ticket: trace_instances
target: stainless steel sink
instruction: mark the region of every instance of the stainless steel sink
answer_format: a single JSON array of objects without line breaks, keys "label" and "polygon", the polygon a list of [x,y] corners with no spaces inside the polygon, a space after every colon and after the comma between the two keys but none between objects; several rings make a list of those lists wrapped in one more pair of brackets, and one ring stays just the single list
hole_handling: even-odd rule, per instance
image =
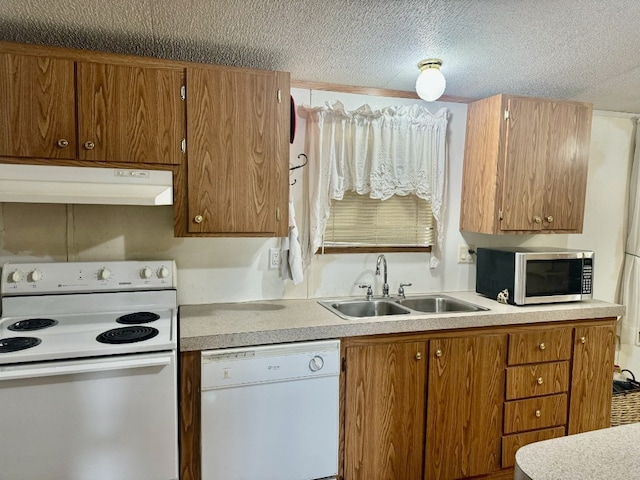
[{"label": "stainless steel sink", "polygon": [[443,295],[424,295],[426,296],[412,297],[396,300],[397,303],[410,309],[415,311],[429,313],[467,312],[486,311],[488,308],[483,307],[456,299]]},{"label": "stainless steel sink", "polygon": [[318,302],[343,318],[350,317],[360,318],[404,314],[412,313],[406,308],[404,308],[397,303],[385,300],[348,300],[342,301]]},{"label": "stainless steel sink", "polygon": [[472,312],[489,310],[489,309],[444,295],[423,295],[404,298],[398,298],[363,300],[343,300],[319,301],[318,303],[342,318],[349,319],[395,315],[431,313]]}]

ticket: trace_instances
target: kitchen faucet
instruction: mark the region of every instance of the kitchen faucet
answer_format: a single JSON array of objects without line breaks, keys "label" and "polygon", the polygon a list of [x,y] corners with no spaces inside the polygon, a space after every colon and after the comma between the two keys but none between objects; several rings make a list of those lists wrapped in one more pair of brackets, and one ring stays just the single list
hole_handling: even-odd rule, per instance
[{"label": "kitchen faucet", "polygon": [[376,270],[375,274],[380,276],[380,265],[381,261],[383,262],[384,274],[384,278],[383,276],[384,281],[382,289],[382,298],[389,298],[389,287],[387,275],[387,262],[385,256],[381,253],[377,258],[376,266]]}]

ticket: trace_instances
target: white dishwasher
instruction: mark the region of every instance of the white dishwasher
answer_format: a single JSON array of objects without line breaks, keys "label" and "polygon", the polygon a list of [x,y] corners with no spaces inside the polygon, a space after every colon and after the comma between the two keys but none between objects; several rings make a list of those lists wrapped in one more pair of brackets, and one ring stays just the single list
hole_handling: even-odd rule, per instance
[{"label": "white dishwasher", "polygon": [[201,371],[201,444],[202,480],[310,480],[336,478],[338,465],[339,382],[340,358],[339,340],[330,340],[233,349],[203,351]]}]

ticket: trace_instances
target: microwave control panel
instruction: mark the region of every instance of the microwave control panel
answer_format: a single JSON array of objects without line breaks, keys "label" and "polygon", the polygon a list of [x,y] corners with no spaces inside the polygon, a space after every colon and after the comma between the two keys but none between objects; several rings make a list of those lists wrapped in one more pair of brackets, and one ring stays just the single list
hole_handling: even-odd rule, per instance
[{"label": "microwave control panel", "polygon": [[592,287],[593,265],[593,258],[584,258],[583,261],[582,289],[582,295],[588,294],[592,294]]}]

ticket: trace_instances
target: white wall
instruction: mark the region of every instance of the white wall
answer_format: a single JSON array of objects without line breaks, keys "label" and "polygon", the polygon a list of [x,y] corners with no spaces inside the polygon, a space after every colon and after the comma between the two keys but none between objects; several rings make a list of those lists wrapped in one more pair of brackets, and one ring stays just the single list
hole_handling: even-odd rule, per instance
[{"label": "white wall", "polygon": [[[306,273],[304,282],[297,286],[280,278],[278,270],[268,270],[268,249],[279,246],[280,239],[206,238],[173,238],[173,207],[90,206],[76,205],[0,204],[0,262],[41,260],[62,261],[86,261],[142,259],[176,259],[179,271],[179,300],[181,304],[227,302],[287,298],[310,298],[361,294],[355,284],[373,282],[379,292],[380,284],[374,276],[376,254],[318,255]],[[594,115],[584,234],[578,235],[525,235],[500,237],[476,234],[461,234],[458,230],[466,109],[466,105],[436,102],[427,107],[432,111],[445,105],[450,111],[448,141],[449,151],[448,204],[446,216],[443,258],[438,269],[428,269],[429,253],[393,253],[387,255],[390,287],[395,290],[400,282],[414,284],[406,291],[416,293],[475,289],[475,269],[473,265],[457,264],[456,257],[458,245],[555,245],[596,250],[595,296],[606,301],[616,301],[623,251],[626,201],[634,123],[629,119]],[[411,103],[411,100],[294,89],[292,92],[297,104],[322,104],[326,101],[340,99],[349,110],[368,102],[373,108]],[[304,193],[304,169],[297,169],[291,175],[296,184],[291,187],[300,223]],[[297,155],[304,152],[304,119],[299,117],[295,141],[291,148],[291,165],[297,164]]]}]

